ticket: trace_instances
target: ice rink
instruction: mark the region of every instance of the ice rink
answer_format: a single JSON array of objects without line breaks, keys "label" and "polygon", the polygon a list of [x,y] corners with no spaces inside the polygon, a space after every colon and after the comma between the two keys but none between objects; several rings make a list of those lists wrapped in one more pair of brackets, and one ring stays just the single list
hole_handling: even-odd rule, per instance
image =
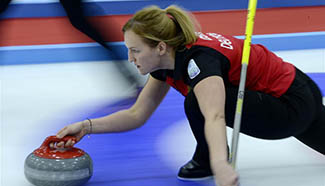
[{"label": "ice rink", "polygon": [[[63,55],[78,55],[72,51],[76,48],[84,48],[81,52],[88,49],[85,45],[69,46],[53,43],[35,45],[20,44],[0,45],[0,60],[3,60],[0,66],[0,145],[0,186],[31,186],[24,176],[24,162],[29,153],[38,148],[47,136],[53,135],[65,125],[88,118],[95,118],[109,114],[117,110],[129,107],[134,101],[134,89],[128,85],[117,71],[115,63],[129,63],[125,61],[105,60],[101,58],[90,60],[86,57],[82,59],[78,57],[63,59],[50,53],[41,53],[40,50],[67,50],[71,52]],[[116,134],[95,134],[85,138],[76,145],[87,152],[92,157],[94,164],[94,175],[85,186],[214,186],[213,180],[193,182],[179,181],[176,176],[179,168],[190,159],[194,151],[195,142],[183,110],[183,96],[174,90],[170,90],[166,98],[144,126],[133,131]],[[237,168],[240,175],[240,186],[325,186],[325,156],[314,151],[293,138],[272,141],[253,138],[245,135],[241,135],[239,144]],[[325,30],[311,30],[310,32],[266,35],[260,34],[254,37],[258,42],[260,38],[277,54],[285,60],[292,63],[305,72],[317,83],[323,92],[325,91]],[[277,45],[273,45],[272,41],[278,41],[282,38],[288,40],[286,48],[282,48]],[[228,128],[228,140],[231,141],[232,129]],[[144,83],[147,77],[139,75],[138,77]],[[15,3],[27,3],[31,2],[22,0]],[[291,42],[290,38],[298,38],[295,42]],[[28,61],[38,61],[33,64]],[[315,42],[311,44],[306,41]]]},{"label": "ice rink", "polygon": [[[119,80],[119,75],[115,72],[111,62],[74,62],[76,63],[27,65],[1,66],[1,185],[6,186],[30,186],[24,176],[24,161],[28,154],[38,147],[47,136],[53,135],[61,128],[67,124],[90,117],[102,116],[116,110],[114,107],[133,94],[125,82]],[[145,126],[137,130],[125,133],[92,135],[90,139],[84,138],[77,146],[88,152],[94,160],[94,176],[87,185],[139,186],[146,185],[167,185],[174,186],[197,185],[213,185],[213,181],[199,182],[185,182],[176,180],[176,175],[179,167],[191,158],[195,146],[195,142],[183,111],[183,97],[172,89],[167,97]],[[273,141],[261,140],[242,135],[240,141],[238,159],[238,171],[241,177],[241,186],[307,186],[316,186],[325,185],[325,157],[310,149],[293,138]],[[302,51],[278,52],[285,58],[296,58],[297,63],[305,61],[317,61],[325,59],[313,54],[318,50]],[[228,137],[231,137],[231,129],[228,129]]]}]

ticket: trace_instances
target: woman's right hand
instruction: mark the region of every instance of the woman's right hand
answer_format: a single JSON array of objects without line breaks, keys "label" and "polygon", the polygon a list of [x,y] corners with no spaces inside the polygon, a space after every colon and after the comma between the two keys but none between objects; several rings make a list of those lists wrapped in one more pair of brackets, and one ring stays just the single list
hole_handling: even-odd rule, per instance
[{"label": "woman's right hand", "polygon": [[67,126],[62,129],[56,134],[57,138],[62,138],[66,136],[72,136],[76,137],[76,141],[69,140],[65,143],[62,141],[55,144],[51,143],[50,146],[52,148],[59,147],[57,148],[69,147],[73,146],[73,145],[81,140],[85,135],[89,133],[90,125],[88,120],[84,120],[86,121],[83,121],[71,124]]},{"label": "woman's right hand", "polygon": [[212,164],[212,166],[215,177],[216,185],[223,186],[239,186],[239,175],[227,161],[219,161]]}]

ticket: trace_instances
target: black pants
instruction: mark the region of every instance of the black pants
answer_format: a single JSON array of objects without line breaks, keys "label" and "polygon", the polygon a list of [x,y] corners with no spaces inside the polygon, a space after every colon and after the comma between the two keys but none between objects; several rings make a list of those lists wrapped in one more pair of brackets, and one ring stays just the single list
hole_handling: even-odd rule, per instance
[{"label": "black pants", "polygon": [[5,10],[8,6],[11,1],[12,0],[1,0],[0,3],[0,14],[5,11]]},{"label": "black pants", "polygon": [[[98,43],[105,48],[109,50],[110,50],[110,54],[114,57],[113,58],[121,60],[122,58],[120,54],[119,56],[119,53],[113,51],[106,43],[102,33],[97,29],[95,24],[87,19],[87,18],[84,13],[84,9],[83,5],[82,0],[60,0],[60,2],[65,10],[71,24],[77,29]],[[122,75],[129,84],[134,85],[134,83],[136,87],[141,87],[140,82],[130,70],[124,63],[116,62],[118,63],[112,63],[115,64],[117,69]],[[0,14],[4,12],[7,8],[11,0],[1,0],[0,3]],[[115,26],[114,23],[109,23],[112,27]]]},{"label": "black pants", "polygon": [[[322,95],[317,85],[306,75],[297,69],[294,81],[286,93],[279,98],[274,97],[270,95],[255,91],[246,90],[244,100],[241,127],[241,132],[250,136],[262,139],[281,139],[293,136],[308,146],[325,155],[325,108],[322,103]],[[197,142],[196,150],[193,159],[204,165],[209,166],[209,152],[204,133],[204,118],[199,108],[198,102],[192,90],[187,96],[184,103],[185,111],[193,133]],[[226,125],[233,128],[234,119],[237,97],[238,87],[227,86],[226,89],[226,102],[225,109]]]},{"label": "black pants", "polygon": [[[80,31],[100,44],[104,47],[108,49],[110,49],[99,32],[94,27],[86,18],[84,14],[82,0],[60,0],[60,2],[65,10],[70,21],[72,25]],[[8,6],[11,1],[12,0],[1,0],[0,3],[0,14],[4,12],[8,7]]]}]

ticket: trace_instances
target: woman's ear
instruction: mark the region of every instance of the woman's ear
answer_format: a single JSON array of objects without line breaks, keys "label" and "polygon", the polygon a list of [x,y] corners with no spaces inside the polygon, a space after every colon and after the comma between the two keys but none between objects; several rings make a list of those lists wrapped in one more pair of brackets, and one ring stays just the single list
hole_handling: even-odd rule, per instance
[{"label": "woman's ear", "polygon": [[162,42],[159,42],[157,46],[157,50],[159,53],[159,55],[164,55],[167,51],[167,44],[165,42],[161,41]]}]

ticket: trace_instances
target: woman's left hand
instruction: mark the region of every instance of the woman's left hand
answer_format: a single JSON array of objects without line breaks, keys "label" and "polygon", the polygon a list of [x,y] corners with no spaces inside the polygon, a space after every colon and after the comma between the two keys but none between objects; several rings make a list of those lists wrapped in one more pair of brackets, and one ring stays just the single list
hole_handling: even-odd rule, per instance
[{"label": "woman's left hand", "polygon": [[238,186],[239,184],[239,176],[237,173],[230,164],[226,161],[218,161],[212,164],[212,169],[214,173],[215,177],[215,181],[218,186]]}]

